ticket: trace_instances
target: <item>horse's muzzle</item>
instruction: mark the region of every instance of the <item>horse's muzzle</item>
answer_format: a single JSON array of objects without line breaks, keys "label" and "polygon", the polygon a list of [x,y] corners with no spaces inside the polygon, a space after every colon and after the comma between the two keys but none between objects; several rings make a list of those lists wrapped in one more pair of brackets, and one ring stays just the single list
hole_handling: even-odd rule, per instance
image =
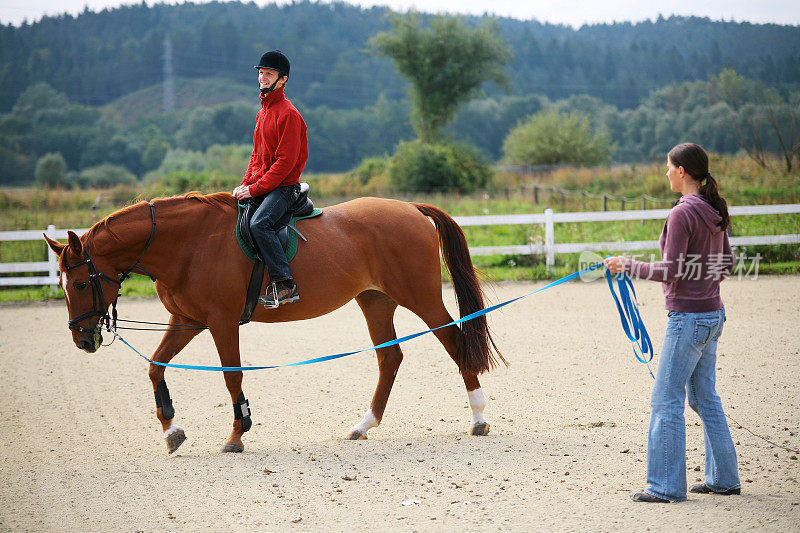
[{"label": "horse's muzzle", "polygon": [[100,323],[98,326],[89,332],[85,331],[81,333],[80,338],[76,341],[77,347],[91,354],[97,351],[101,345],[103,340],[101,330]]}]

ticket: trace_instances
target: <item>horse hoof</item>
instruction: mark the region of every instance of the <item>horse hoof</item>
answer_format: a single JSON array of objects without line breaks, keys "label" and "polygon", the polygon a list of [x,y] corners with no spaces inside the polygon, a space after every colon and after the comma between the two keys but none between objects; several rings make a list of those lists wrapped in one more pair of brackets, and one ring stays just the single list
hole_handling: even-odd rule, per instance
[{"label": "horse hoof", "polygon": [[348,434],[346,438],[346,440],[367,440],[367,436],[366,432],[364,432],[357,430],[351,430]]},{"label": "horse hoof", "polygon": [[178,448],[186,439],[185,433],[182,429],[178,429],[172,433],[165,438],[166,444],[168,449],[168,453],[171,454],[177,450]]},{"label": "horse hoof", "polygon": [[483,436],[489,434],[490,424],[486,422],[481,422],[474,425],[471,430],[471,435],[476,436]]},{"label": "horse hoof", "polygon": [[226,442],[220,450],[220,453],[239,453],[243,452],[244,448],[243,446],[231,443]]}]

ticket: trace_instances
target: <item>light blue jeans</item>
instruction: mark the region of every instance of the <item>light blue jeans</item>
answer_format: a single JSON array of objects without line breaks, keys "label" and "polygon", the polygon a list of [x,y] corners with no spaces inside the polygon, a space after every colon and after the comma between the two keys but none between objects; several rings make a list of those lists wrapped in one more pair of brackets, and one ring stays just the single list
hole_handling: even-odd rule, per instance
[{"label": "light blue jeans", "polygon": [[648,439],[647,466],[647,492],[660,498],[675,501],[687,500],[686,466],[685,401],[687,394],[690,407],[698,413],[703,423],[705,442],[705,484],[714,491],[721,492],[740,487],[736,453],[720,398],[715,389],[716,349],[725,319],[725,308],[716,311],[700,313],[669,312],[667,328],[651,398],[651,415]]}]

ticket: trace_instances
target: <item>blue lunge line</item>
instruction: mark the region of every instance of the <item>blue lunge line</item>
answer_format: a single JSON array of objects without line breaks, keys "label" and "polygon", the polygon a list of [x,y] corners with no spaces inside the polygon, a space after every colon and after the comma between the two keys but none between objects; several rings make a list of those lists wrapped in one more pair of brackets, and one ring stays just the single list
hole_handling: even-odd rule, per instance
[{"label": "blue lunge line", "polygon": [[[587,273],[603,267],[603,263],[596,263],[552,282],[540,288],[518,297],[480,310],[438,327],[411,334],[364,349],[313,358],[294,363],[278,365],[237,367],[226,367],[195,365],[172,364],[154,361],[142,354],[121,337],[117,335],[119,339],[141,357],[151,364],[166,367],[190,370],[217,371],[244,371],[270,369],[306,365],[337,359],[351,355],[396,345],[443,328],[459,324],[476,318],[531,295],[575,279]],[[649,343],[649,338],[639,316],[635,301],[631,302],[628,293],[621,288],[620,293],[626,309],[633,309],[637,318],[635,330],[638,340],[640,331]],[[623,322],[623,327],[629,339],[633,340],[628,326],[612,286],[612,292]],[[647,351],[647,346],[643,346],[642,352]],[[638,360],[647,363],[637,355]],[[650,347],[651,355],[652,359],[652,347]]]},{"label": "blue lunge line", "polygon": [[[650,376],[655,378],[649,365],[653,357],[653,346],[638,309],[638,304],[635,291],[630,277],[623,273],[612,275],[607,269],[605,275],[611,293],[619,313],[622,327],[626,335],[632,344],[634,355],[639,362],[647,365]],[[613,282],[615,277],[619,291],[619,299],[615,291]]]}]

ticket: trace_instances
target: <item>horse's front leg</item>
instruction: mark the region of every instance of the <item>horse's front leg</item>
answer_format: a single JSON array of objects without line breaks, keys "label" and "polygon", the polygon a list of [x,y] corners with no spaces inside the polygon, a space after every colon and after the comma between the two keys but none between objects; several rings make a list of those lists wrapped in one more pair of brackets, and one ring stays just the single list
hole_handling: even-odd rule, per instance
[{"label": "horse's front leg", "polygon": [[[223,445],[220,452],[241,452],[245,449],[241,438],[245,432],[249,430],[252,425],[250,414],[249,404],[242,391],[243,372],[239,371],[223,371],[226,386],[231,396],[234,413],[234,419],[232,432]],[[211,332],[223,367],[241,367],[239,346],[238,321],[237,323],[211,326]]]},{"label": "horse's front leg", "polygon": [[[149,367],[149,374],[153,387],[156,405],[156,415],[161,424],[168,451],[171,455],[182,444],[186,437],[182,428],[174,423],[174,409],[164,377],[165,367],[151,363]],[[163,363],[167,363],[188,344],[192,338],[202,331],[202,325],[185,317],[180,317],[176,315],[171,315],[169,323],[170,324],[154,354],[152,360]],[[180,327],[182,325],[194,326],[196,329]]]}]

